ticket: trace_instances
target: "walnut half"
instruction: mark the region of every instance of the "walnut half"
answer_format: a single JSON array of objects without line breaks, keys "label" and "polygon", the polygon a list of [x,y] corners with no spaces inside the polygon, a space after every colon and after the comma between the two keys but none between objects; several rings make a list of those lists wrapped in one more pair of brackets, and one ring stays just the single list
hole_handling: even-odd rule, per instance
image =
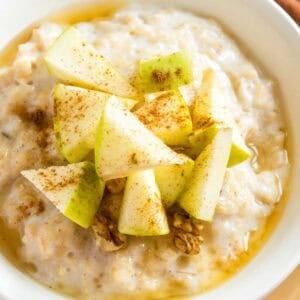
[{"label": "walnut half", "polygon": [[127,237],[124,235],[118,232],[117,226],[109,217],[101,215],[97,215],[95,219],[93,226],[92,224],[92,229],[95,237],[96,243],[96,244],[101,250],[105,252],[109,252],[116,251],[126,246],[127,244]]},{"label": "walnut half", "polygon": [[173,238],[174,246],[179,250],[184,253],[188,255],[195,255],[199,253],[201,244],[203,241],[201,234],[203,227],[201,222],[186,215],[179,213],[174,213],[172,220],[172,226]]}]

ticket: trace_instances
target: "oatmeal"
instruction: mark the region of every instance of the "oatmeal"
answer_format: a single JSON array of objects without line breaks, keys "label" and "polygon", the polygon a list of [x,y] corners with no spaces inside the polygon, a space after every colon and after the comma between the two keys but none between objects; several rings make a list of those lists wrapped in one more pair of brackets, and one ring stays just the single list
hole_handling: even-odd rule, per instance
[{"label": "oatmeal", "polygon": [[[122,197],[126,183],[126,179],[114,179],[108,182],[106,188],[107,194],[101,202],[100,211],[89,229],[83,229],[65,217],[42,194],[38,192],[20,174],[20,171],[68,164],[56,148],[56,139],[53,128],[53,91],[56,80],[48,73],[44,60],[45,53],[61,33],[67,28],[64,24],[44,23],[34,30],[29,41],[19,46],[17,55],[12,65],[0,69],[0,97],[1,101],[0,120],[0,166],[3,171],[0,175],[1,201],[0,215],[7,225],[19,233],[22,243],[18,253],[20,259],[35,266],[33,277],[51,287],[65,290],[89,299],[103,299],[116,296],[133,299],[152,298],[197,293],[220,281],[226,272],[222,265],[227,266],[238,261],[241,254],[249,249],[249,241],[252,233],[263,229],[266,221],[281,198],[288,171],[288,163],[283,119],[273,90],[273,84],[239,49],[234,41],[225,34],[217,23],[183,11],[152,6],[148,9],[135,5],[116,12],[111,18],[75,24],[86,41],[92,44],[128,81],[134,85],[139,61],[184,50],[191,54],[194,81],[179,88],[185,101],[192,107],[195,96],[201,84],[205,69],[212,69],[222,85],[224,105],[232,117],[232,125],[251,150],[252,158],[227,170],[212,223],[194,220],[177,207],[167,212],[171,234],[159,237],[136,237],[124,235],[118,232],[116,223],[118,219]],[[157,71],[154,78],[161,83],[165,75]],[[174,150],[182,153],[182,148],[174,146]]]}]

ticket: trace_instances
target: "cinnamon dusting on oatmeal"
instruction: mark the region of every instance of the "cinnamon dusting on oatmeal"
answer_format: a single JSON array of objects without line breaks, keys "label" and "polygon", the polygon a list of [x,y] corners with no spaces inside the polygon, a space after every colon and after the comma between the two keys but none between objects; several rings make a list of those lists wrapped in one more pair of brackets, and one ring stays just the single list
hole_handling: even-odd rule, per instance
[{"label": "cinnamon dusting on oatmeal", "polygon": [[40,200],[30,196],[26,196],[28,197],[24,197],[24,199],[22,203],[17,207],[18,214],[17,215],[17,222],[21,222],[22,220],[26,219],[31,216],[35,215],[39,215],[44,212],[45,208],[45,207],[44,203]]},{"label": "cinnamon dusting on oatmeal", "polygon": [[27,122],[32,123],[39,128],[44,126],[46,122],[46,112],[40,108],[36,108],[35,110],[29,111],[26,106],[22,104],[17,104],[19,105],[14,105],[11,109],[11,113],[17,115],[23,122]]},{"label": "cinnamon dusting on oatmeal", "polygon": [[37,126],[39,127],[43,125],[44,121],[46,116],[44,111],[40,109],[38,109],[32,112],[28,113],[28,120],[32,122]]}]

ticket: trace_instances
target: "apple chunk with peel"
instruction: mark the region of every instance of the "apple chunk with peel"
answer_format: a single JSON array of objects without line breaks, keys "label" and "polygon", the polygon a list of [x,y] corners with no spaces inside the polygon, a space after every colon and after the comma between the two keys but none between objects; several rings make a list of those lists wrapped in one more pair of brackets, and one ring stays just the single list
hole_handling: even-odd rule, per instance
[{"label": "apple chunk with peel", "polygon": [[[96,131],[104,108],[107,101],[111,96],[110,94],[61,84],[57,84],[54,90],[53,96],[54,98],[54,109],[55,113],[54,120],[54,130],[56,135],[58,148],[64,157],[71,163],[75,163],[80,161],[85,158],[94,147],[96,136]],[[136,104],[135,100],[123,98],[119,98],[124,104],[126,106],[130,109]]]},{"label": "apple chunk with peel", "polygon": [[[192,157],[197,157],[209,143],[211,143],[215,136],[224,126],[218,124],[214,124],[206,128],[197,130],[189,137],[190,147],[187,152]],[[248,149],[244,146],[241,140],[238,144],[237,141],[239,140],[239,136],[235,136],[233,131],[233,140],[231,148],[230,155],[227,167],[232,167],[246,160],[250,157],[250,153]]]},{"label": "apple chunk with peel", "polygon": [[178,201],[181,207],[194,218],[206,221],[212,221],[221,190],[230,153],[232,138],[232,129],[221,129],[216,135],[213,140],[201,153],[196,160],[193,171],[184,191]]},{"label": "apple chunk with peel", "polygon": [[138,171],[133,173],[128,177],[121,208],[118,227],[120,232],[124,234],[139,236],[149,236],[164,235],[169,233],[169,229],[166,214],[163,207],[159,190],[156,184],[153,170],[146,170],[142,171]]},{"label": "apple chunk with peel", "polygon": [[202,129],[199,129],[193,132],[189,137],[190,150],[189,153],[193,158],[197,158],[199,155],[209,143],[211,143],[215,136],[219,131],[221,127],[216,124],[213,124],[212,126],[206,127]]},{"label": "apple chunk with peel", "polygon": [[226,102],[224,92],[221,86],[215,73],[212,69],[206,69],[203,74],[202,83],[198,92],[195,99],[192,113],[193,125],[195,130],[199,129],[206,128],[216,123],[225,123],[229,121],[228,119],[230,115],[228,110],[226,106]]},{"label": "apple chunk with peel", "polygon": [[173,205],[184,188],[189,179],[193,169],[194,165],[194,161],[186,156],[181,154],[185,162],[180,165],[172,165],[156,167],[154,170],[155,174],[156,182],[159,188],[161,194],[161,198],[163,203],[165,207],[169,207]]},{"label": "apple chunk with peel", "polygon": [[193,76],[192,61],[190,55],[187,51],[181,51],[165,56],[160,56],[156,58],[149,60],[141,61],[139,65],[139,77],[141,89],[143,92],[148,93],[176,89],[180,86],[188,84],[193,81]]},{"label": "apple chunk with peel", "polygon": [[106,59],[100,54],[96,50],[93,46],[84,41],[80,33],[77,29],[70,27],[57,39],[47,52],[45,56],[45,61],[49,71],[51,74],[64,82],[83,87],[103,91],[119,96],[133,98],[137,96],[136,91]]},{"label": "apple chunk with peel", "polygon": [[220,128],[225,127],[231,127],[233,130],[233,139],[232,149],[228,165],[230,167],[238,164],[249,158],[252,154],[245,144],[240,134],[233,124],[230,111],[226,107],[226,100],[224,92],[215,73],[211,68],[204,71],[202,84],[196,98],[192,114],[193,124],[194,129],[196,130],[190,139],[191,144],[193,148],[192,151],[198,154],[214,137]]},{"label": "apple chunk with peel", "polygon": [[94,165],[88,162],[80,162],[82,163],[72,164],[65,166],[60,166],[50,167],[46,169],[30,170],[22,171],[21,174],[28,180],[57,207],[60,212],[68,218],[79,225],[84,228],[88,228],[92,223],[101,201],[104,189],[104,184],[101,179],[99,179],[95,171]]},{"label": "apple chunk with peel", "polygon": [[99,176],[105,180],[125,177],[132,172],[152,168],[161,165],[180,164],[184,162],[181,156],[169,148],[137,119],[137,117],[124,107],[117,98],[111,97],[108,101],[103,112],[98,128],[95,146],[95,157],[96,169]]},{"label": "apple chunk with peel", "polygon": [[188,138],[192,131],[192,121],[190,115],[189,109],[185,101],[179,92],[173,91],[167,91],[165,92],[157,93],[156,98],[152,101],[147,103],[135,112],[140,121],[145,124],[147,128],[154,132],[154,134],[164,141],[168,145],[182,145],[187,144]]},{"label": "apple chunk with peel", "polygon": [[233,140],[236,142],[232,143],[229,161],[228,162],[228,167],[232,167],[237,165],[243,162],[251,157],[251,154],[249,149],[244,145],[242,141],[239,143],[237,142],[238,138],[235,139],[235,135],[233,133]]}]

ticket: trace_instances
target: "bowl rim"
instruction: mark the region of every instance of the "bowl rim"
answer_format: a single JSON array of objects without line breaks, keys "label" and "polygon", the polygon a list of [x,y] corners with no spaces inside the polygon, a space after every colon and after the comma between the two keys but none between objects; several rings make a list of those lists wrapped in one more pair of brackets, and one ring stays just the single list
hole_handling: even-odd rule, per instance
[{"label": "bowl rim", "polygon": [[[291,27],[290,28],[297,36],[298,45],[300,46],[300,27],[297,23],[281,5],[275,0],[267,0],[264,2],[269,2],[269,5],[273,6],[274,8],[283,19],[283,20],[289,24],[287,25]],[[287,271],[282,275],[282,279],[280,280],[279,278],[279,283],[274,283],[273,288],[274,288],[289,276],[295,269],[295,267],[300,266],[300,251],[295,254],[295,258],[292,263],[291,261],[290,267],[287,267]],[[291,169],[290,174],[291,172],[290,176],[292,176],[294,172]],[[297,166],[293,165],[291,167],[292,169],[296,168],[296,167]],[[290,198],[289,194],[287,198]]]},{"label": "bowl rim", "polygon": [[[275,0],[267,0],[256,3],[257,7],[262,7],[263,12],[269,9],[273,11],[268,13],[271,15],[273,14],[273,18],[281,22],[285,29],[290,31],[292,35],[294,35],[296,39],[295,41],[300,49],[300,26],[296,22],[279,3]],[[290,276],[295,269],[300,265],[300,251],[294,252],[293,256],[290,258],[289,263],[281,267],[280,276],[273,280],[268,282],[264,288],[259,290],[259,292],[252,291],[251,297],[255,294],[255,298],[246,298],[249,296],[245,296],[244,300],[254,300],[262,299],[267,296]],[[294,161],[292,166],[291,164],[290,175],[288,176],[292,177],[296,168],[299,167],[299,159],[296,164]],[[273,232],[271,234],[271,238],[277,229],[280,225],[280,219]],[[288,190],[287,199],[287,203],[291,197],[291,196]],[[210,290],[204,294],[205,296],[210,294]],[[297,153],[292,153],[292,156],[295,157]],[[192,299],[197,300],[197,295]],[[260,253],[262,249],[258,250],[258,254]],[[255,258],[254,256],[249,263]],[[291,125],[287,122],[289,127]],[[236,274],[231,277],[234,278]],[[264,243],[268,243],[268,239],[267,241]],[[282,219],[282,216],[279,218]],[[222,286],[222,282],[220,286]]]},{"label": "bowl rim", "polygon": [[[297,39],[300,46],[300,28],[297,24],[292,18],[276,1],[272,0],[261,1],[260,7],[265,7],[261,10],[274,9],[269,14],[276,14],[275,18],[281,22],[287,29],[293,32]],[[295,254],[290,260],[288,265],[282,266],[280,274],[283,274],[280,276],[278,276],[278,279],[274,281],[268,283],[265,288],[264,291],[260,290],[257,294],[258,298],[256,299],[263,297],[267,295],[284,280],[285,280],[300,262],[300,250],[299,253],[295,253]],[[201,295],[205,296],[206,293],[193,297],[193,299],[202,299]],[[36,284],[36,281],[25,275],[29,280],[33,280]],[[3,257],[1,253],[0,264]],[[292,168],[296,168],[295,164]],[[42,286],[43,290],[46,287]],[[276,227],[274,231],[278,230]],[[19,272],[18,268],[15,270]],[[55,10],[51,13],[55,13]],[[288,200],[290,197],[288,194]],[[273,232],[271,236],[275,233]],[[0,297],[1,300],[1,294]]]}]

